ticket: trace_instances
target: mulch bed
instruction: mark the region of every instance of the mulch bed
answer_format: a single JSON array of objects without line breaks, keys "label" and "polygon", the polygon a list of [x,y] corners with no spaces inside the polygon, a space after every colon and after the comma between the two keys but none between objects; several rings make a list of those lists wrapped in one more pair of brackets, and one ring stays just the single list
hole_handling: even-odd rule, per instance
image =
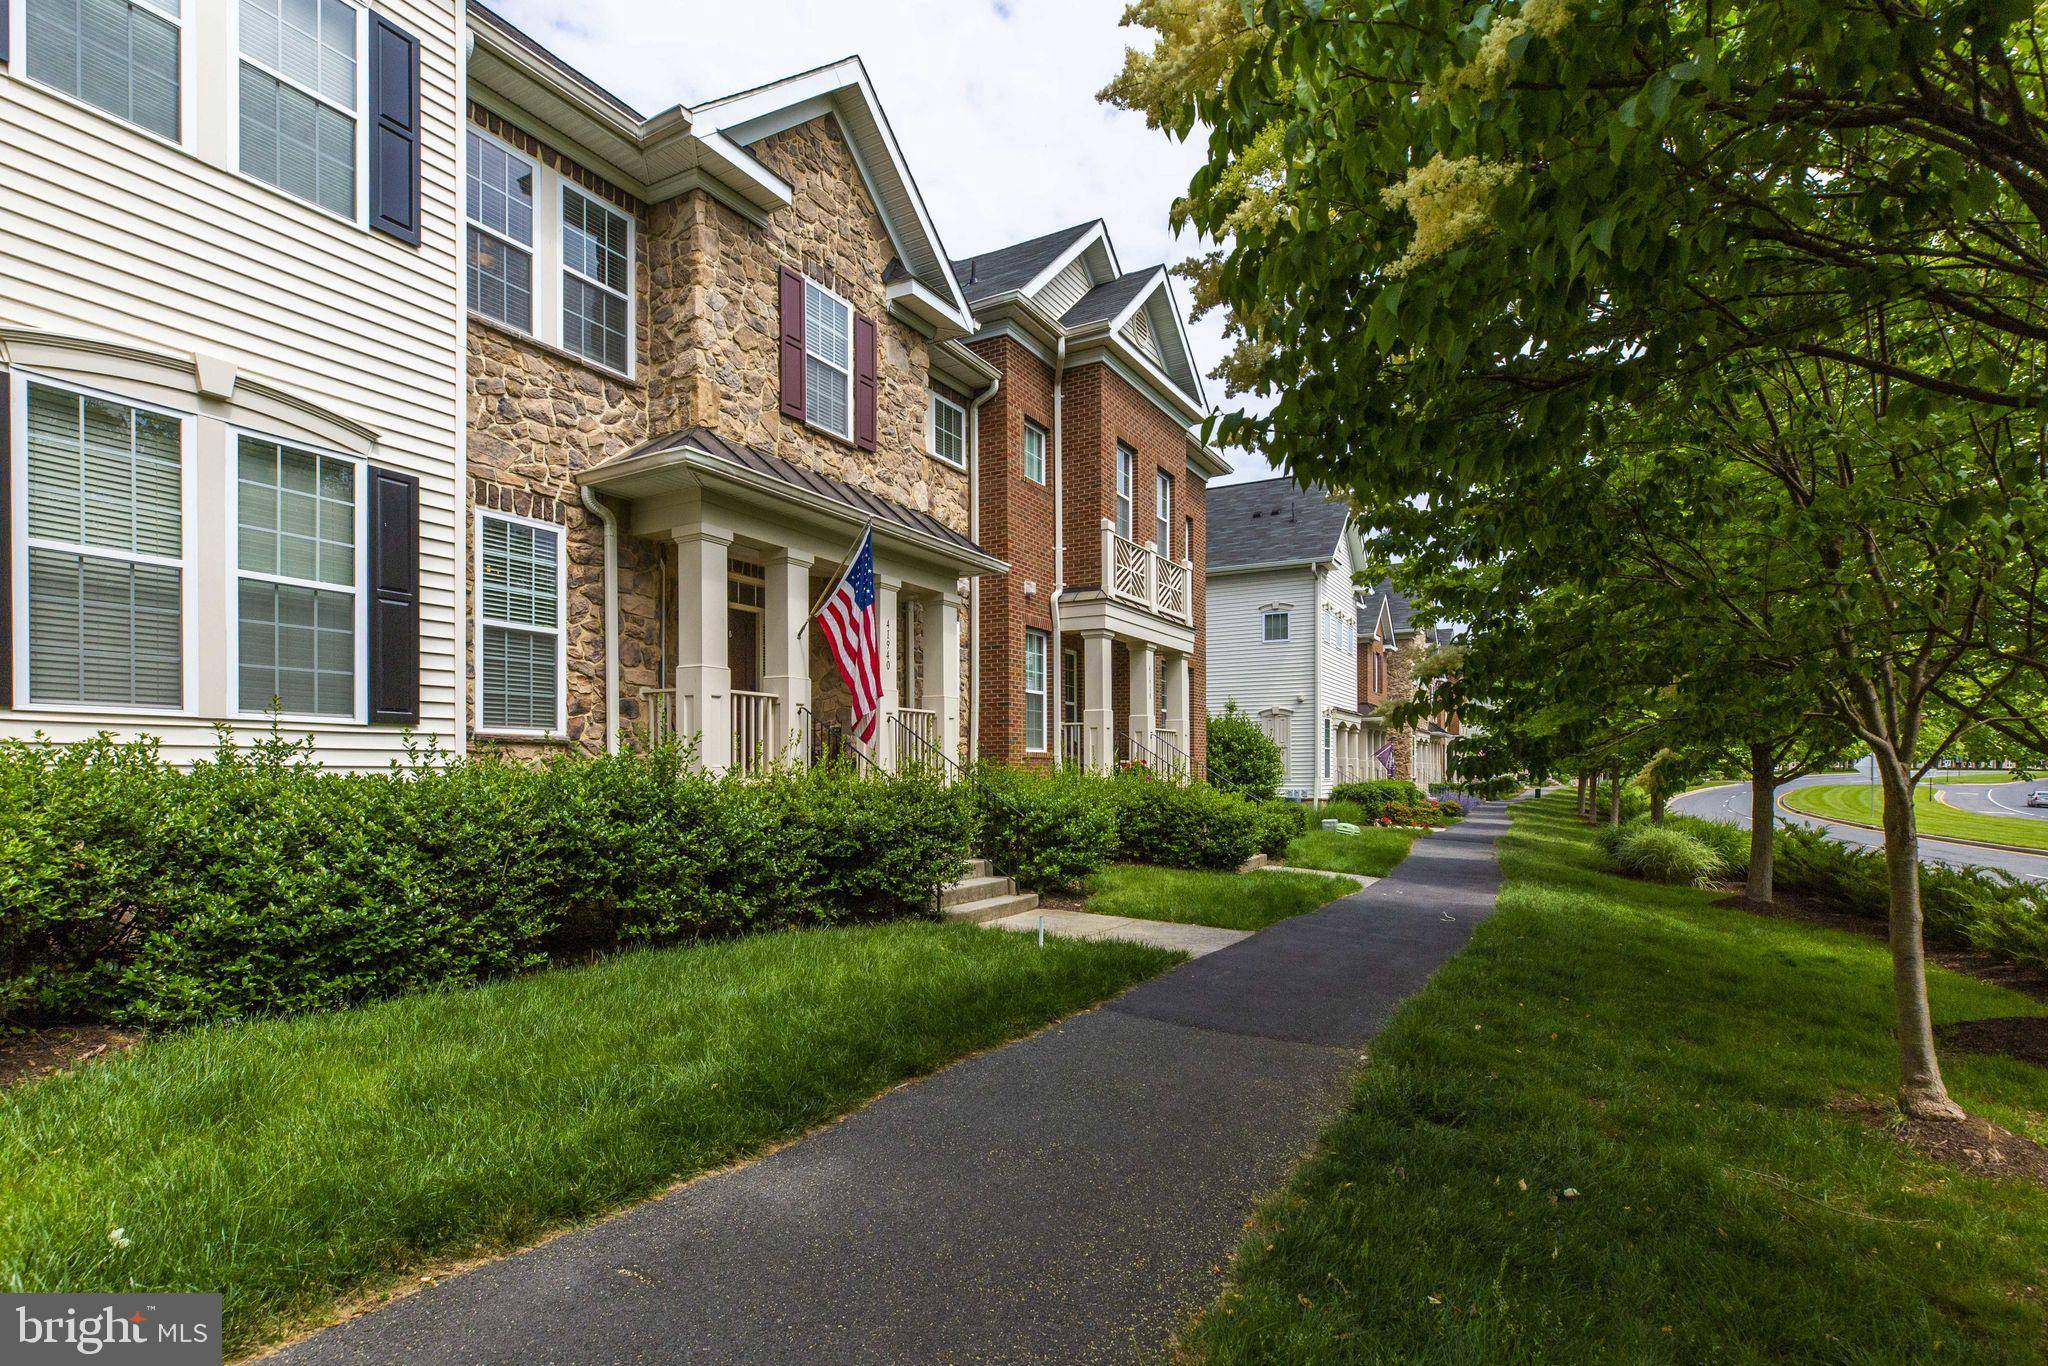
[{"label": "mulch bed", "polygon": [[1970,1175],[1994,1179],[2017,1179],[2048,1190],[2048,1148],[1980,1118],[1970,1117],[1960,1121],[1931,1121],[1904,1117],[1892,1104],[1861,1096],[1843,1096],[1836,1100],[1835,1108],[1891,1133],[1897,1140],[1934,1159]]},{"label": "mulch bed", "polygon": [[124,1050],[140,1040],[140,1033],[105,1026],[91,1025],[46,1029],[19,1036],[0,1035],[0,1089],[18,1084]]},{"label": "mulch bed", "polygon": [[1956,1022],[1938,1026],[1935,1032],[1941,1045],[1972,1052],[2006,1056],[2041,1066],[2048,1066],[2048,1016],[2024,1016],[1991,1018]]}]

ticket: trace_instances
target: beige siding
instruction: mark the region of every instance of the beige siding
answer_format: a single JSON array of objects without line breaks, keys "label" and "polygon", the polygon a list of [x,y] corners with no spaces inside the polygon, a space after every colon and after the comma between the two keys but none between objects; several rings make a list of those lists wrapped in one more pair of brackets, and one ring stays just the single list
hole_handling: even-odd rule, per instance
[{"label": "beige siding", "polygon": [[1057,318],[1064,316],[1092,288],[1093,282],[1083,256],[1061,271],[1039,291],[1035,301],[1051,316]]},{"label": "beige siding", "polygon": [[1165,362],[1148,311],[1141,308],[1124,327],[1124,334],[1132,345],[1156,363],[1163,366]]},{"label": "beige siding", "polygon": [[[422,40],[422,245],[416,249],[314,208],[232,170],[236,59],[229,46],[231,0],[186,0],[187,140],[176,148],[25,81],[21,48],[0,82],[0,254],[8,284],[0,299],[0,343],[14,365],[184,407],[199,417],[198,527],[210,535],[232,531],[212,509],[228,492],[224,422],[327,442],[365,459],[421,478],[422,728],[448,749],[458,748],[459,370],[458,105],[460,10],[452,1],[390,0],[377,10]],[[0,735],[41,731],[66,739],[103,728],[160,735],[169,754],[185,760],[212,749],[212,725],[234,709],[225,663],[231,635],[232,534],[199,543],[190,570],[198,579],[197,676],[184,716],[145,718],[113,712],[0,711]],[[403,751],[400,731],[345,722],[287,723],[289,734],[313,733],[325,762],[377,768]],[[194,354],[235,364],[242,380],[231,405],[189,393]],[[125,349],[119,366],[82,359],[76,373],[66,370],[65,349],[81,338]],[[279,430],[278,412],[311,409],[300,431]]]}]

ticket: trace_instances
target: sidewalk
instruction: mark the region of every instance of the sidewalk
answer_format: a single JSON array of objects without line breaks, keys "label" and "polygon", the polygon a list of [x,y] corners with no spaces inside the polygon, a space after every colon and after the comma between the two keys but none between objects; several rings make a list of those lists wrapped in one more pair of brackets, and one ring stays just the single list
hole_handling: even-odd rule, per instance
[{"label": "sidewalk", "polygon": [[1399,869],[1373,886],[1191,962],[1096,1010],[892,1092],[849,1118],[753,1163],[712,1175],[604,1222],[445,1281],[277,1354],[287,1363],[604,1363],[692,1361],[1124,1361],[1157,1351],[1184,1318],[1207,1302],[1256,1199],[1280,1185],[1305,1146],[1338,1106],[1362,1045],[1492,909],[1498,877],[1493,845],[1508,823],[1497,803],[1416,847]]}]

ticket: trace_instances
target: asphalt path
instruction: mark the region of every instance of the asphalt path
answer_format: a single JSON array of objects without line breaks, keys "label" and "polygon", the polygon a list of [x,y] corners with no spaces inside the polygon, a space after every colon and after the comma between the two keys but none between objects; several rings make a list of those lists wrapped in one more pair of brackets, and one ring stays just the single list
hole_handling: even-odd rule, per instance
[{"label": "asphalt path", "polygon": [[1939,789],[1945,802],[1956,809],[1986,815],[2017,816],[2048,821],[2048,808],[2029,808],[2026,804],[2029,793],[2048,790],[2048,781],[1993,784],[1965,783],[1942,784]]},{"label": "asphalt path", "polygon": [[1340,1106],[1364,1045],[1492,911],[1499,881],[1494,843],[1507,826],[1505,807],[1490,803],[1450,830],[1418,840],[1405,862],[1373,886],[1200,958],[1032,1037],[954,1065],[757,1161],[705,1177],[607,1220],[431,1286],[282,1351],[287,1363],[515,1363],[1132,1361],[1157,1357],[1178,1325],[1218,1291],[1218,1276],[1259,1196],[1281,1185],[1304,1148]]},{"label": "asphalt path", "polygon": [[[1991,868],[2036,881],[2048,882],[2048,857],[1948,842],[1923,836],[1920,842],[1921,861],[1955,867]],[[1747,783],[1732,783],[1685,794],[1670,803],[1673,811],[1749,827],[1750,789]],[[1821,829],[1845,843],[1877,848],[1883,846],[1880,832],[1790,811],[1780,804],[1778,818]],[[1850,773],[1812,775],[1780,786],[1779,794],[1798,787],[1868,783],[1866,776]],[[1943,785],[1951,797],[1972,784]]]}]

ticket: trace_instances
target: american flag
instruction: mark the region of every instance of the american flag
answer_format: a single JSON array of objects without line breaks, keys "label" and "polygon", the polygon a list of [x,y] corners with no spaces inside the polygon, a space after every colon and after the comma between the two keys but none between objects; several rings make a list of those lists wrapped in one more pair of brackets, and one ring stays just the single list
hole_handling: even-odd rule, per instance
[{"label": "american flag", "polygon": [[852,730],[862,743],[873,743],[879,724],[882,693],[880,638],[871,528],[867,529],[843,576],[823,601],[816,616],[840,672],[852,695]]},{"label": "american flag", "polygon": [[1395,755],[1395,749],[1393,744],[1390,740],[1376,752],[1374,756],[1383,772],[1392,775]]}]

